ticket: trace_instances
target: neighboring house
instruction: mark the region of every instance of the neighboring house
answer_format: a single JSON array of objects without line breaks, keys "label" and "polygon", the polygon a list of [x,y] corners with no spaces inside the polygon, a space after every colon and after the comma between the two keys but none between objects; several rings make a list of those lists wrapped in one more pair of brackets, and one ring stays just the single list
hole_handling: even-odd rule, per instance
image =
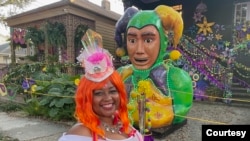
[{"label": "neighboring house", "polygon": [[0,44],[3,43],[5,43],[8,39],[10,37],[0,34]]},{"label": "neighboring house", "polygon": [[[5,43],[0,44],[0,69],[6,66],[11,63],[11,49],[10,44],[9,42],[5,42]],[[33,55],[34,51],[32,49],[28,48],[18,48],[15,50],[15,54],[17,58],[16,61],[16,63],[21,63],[24,57],[28,55]]]},{"label": "neighboring house", "polygon": [[[11,62],[11,51],[10,42],[3,42],[5,43],[0,43],[0,82],[2,82],[3,77],[4,77],[6,73],[7,75],[8,69],[10,67],[8,67]],[[16,63],[21,64],[25,62],[26,62],[25,57],[26,56],[30,56],[34,55],[34,50],[29,48],[30,47],[26,48],[21,48],[19,47],[15,49]]]}]

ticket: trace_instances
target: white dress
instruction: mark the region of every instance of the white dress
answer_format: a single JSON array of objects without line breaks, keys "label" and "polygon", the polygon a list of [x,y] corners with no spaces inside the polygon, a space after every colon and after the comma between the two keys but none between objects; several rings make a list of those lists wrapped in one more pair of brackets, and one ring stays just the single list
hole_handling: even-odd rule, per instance
[{"label": "white dress", "polygon": [[[91,137],[77,135],[73,135],[67,134],[64,133],[59,139],[58,141],[93,141],[93,138]],[[133,135],[135,136],[130,136],[129,138],[120,140],[114,140],[106,138],[105,140],[103,139],[98,139],[98,141],[143,141],[142,136],[137,130],[135,134]]]}]

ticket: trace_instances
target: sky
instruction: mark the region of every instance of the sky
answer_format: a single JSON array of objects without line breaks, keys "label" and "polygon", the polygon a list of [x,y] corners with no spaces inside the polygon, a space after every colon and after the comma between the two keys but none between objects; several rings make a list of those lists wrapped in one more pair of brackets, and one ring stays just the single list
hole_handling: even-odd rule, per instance
[{"label": "sky", "polygon": [[[21,11],[19,13],[27,11],[43,6],[51,4],[62,0],[34,0],[36,1],[32,3]],[[123,8],[124,10],[122,0],[109,0],[111,5],[111,11],[118,12],[116,13],[123,14]],[[9,36],[9,28],[1,24],[0,25],[0,34],[1,34],[5,36]],[[93,3],[98,5],[101,6],[101,1],[103,0],[89,0],[87,1],[93,2]],[[8,11],[7,7],[6,9],[0,9],[0,13],[1,12],[7,13],[7,9]]]}]

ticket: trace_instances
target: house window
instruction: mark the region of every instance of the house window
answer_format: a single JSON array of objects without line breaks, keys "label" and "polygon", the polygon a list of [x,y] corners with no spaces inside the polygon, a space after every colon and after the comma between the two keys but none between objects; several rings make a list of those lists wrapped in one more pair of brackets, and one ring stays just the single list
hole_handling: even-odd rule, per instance
[{"label": "house window", "polygon": [[234,22],[236,24],[243,23],[247,21],[250,21],[250,2],[244,2],[242,3],[236,3],[235,6]]}]

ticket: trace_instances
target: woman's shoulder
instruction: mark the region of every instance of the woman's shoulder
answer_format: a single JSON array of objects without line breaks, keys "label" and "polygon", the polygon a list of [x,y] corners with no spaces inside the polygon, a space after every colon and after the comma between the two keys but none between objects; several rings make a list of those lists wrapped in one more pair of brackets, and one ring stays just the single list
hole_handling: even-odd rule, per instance
[{"label": "woman's shoulder", "polygon": [[91,133],[89,129],[82,124],[80,123],[78,123],[76,124],[70,128],[67,132],[63,133],[63,134],[59,139],[58,141],[73,141],[71,140],[78,141],[83,141],[81,140],[88,141],[92,141]]},{"label": "woman's shoulder", "polygon": [[92,137],[83,136],[79,135],[75,135],[69,134],[64,133],[58,140],[59,141],[92,141],[93,140]]},{"label": "woman's shoulder", "polygon": [[70,128],[66,134],[67,135],[77,135],[91,137],[92,136],[91,132],[87,127],[80,123],[76,123],[75,125]]}]

